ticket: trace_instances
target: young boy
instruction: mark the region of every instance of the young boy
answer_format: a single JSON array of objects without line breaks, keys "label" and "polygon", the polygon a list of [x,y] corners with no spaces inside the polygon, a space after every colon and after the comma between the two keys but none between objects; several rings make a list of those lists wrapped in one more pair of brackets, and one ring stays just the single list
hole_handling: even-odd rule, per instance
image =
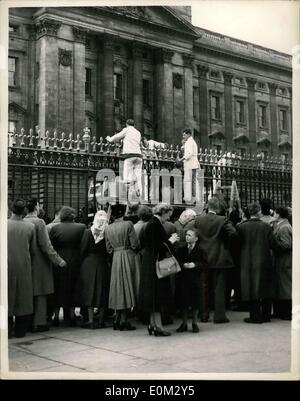
[{"label": "young boy", "polygon": [[189,229],[186,233],[186,244],[178,250],[178,260],[182,268],[179,280],[179,301],[183,314],[183,319],[182,324],[178,327],[177,332],[184,332],[188,330],[187,320],[188,318],[188,310],[190,306],[192,309],[192,330],[195,334],[199,332],[199,328],[197,324],[197,318],[199,310],[201,306],[201,299],[202,271],[206,266],[205,257],[200,250],[198,246],[198,234],[196,229]]}]

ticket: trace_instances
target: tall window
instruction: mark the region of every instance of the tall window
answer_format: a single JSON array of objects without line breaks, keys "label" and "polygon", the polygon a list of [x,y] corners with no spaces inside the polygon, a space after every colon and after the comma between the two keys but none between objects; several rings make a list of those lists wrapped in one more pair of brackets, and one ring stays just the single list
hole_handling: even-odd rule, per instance
[{"label": "tall window", "polygon": [[85,70],[86,72],[85,89],[85,94],[89,96],[91,96],[92,93],[91,88],[92,90],[91,80],[92,76],[92,72],[90,68],[86,68]]},{"label": "tall window", "polygon": [[245,124],[245,102],[241,100],[238,100],[236,103],[236,119],[237,123]]},{"label": "tall window", "polygon": [[259,105],[258,110],[259,126],[262,127],[267,127],[267,107],[264,105]]},{"label": "tall window", "polygon": [[115,73],[114,76],[114,99],[117,100],[122,100],[123,96],[122,95],[122,75],[117,73]]},{"label": "tall window", "polygon": [[198,114],[198,87],[193,87],[193,118],[196,119]]},{"label": "tall window", "polygon": [[143,104],[147,106],[151,105],[150,104],[150,81],[147,79],[143,79]]},{"label": "tall window", "polygon": [[8,67],[8,71],[9,75],[8,78],[9,82],[9,86],[16,86],[17,84],[17,78],[16,74],[17,68],[17,59],[13,57],[9,57]]},{"label": "tall window", "polygon": [[283,109],[280,109],[279,111],[280,127],[281,130],[287,131],[287,110]]},{"label": "tall window", "polygon": [[16,127],[16,122],[11,120],[10,119],[8,129],[9,133],[13,133]]},{"label": "tall window", "polygon": [[221,118],[220,101],[220,97],[215,95],[214,94],[211,98],[211,104],[212,118],[218,120],[222,119]]}]

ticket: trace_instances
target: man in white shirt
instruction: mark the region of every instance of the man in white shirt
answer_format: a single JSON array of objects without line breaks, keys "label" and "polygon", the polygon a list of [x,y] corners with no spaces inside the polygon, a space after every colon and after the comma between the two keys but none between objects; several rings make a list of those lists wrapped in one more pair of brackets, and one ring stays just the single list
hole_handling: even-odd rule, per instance
[{"label": "man in white shirt", "polygon": [[190,129],[185,129],[182,135],[184,143],[183,147],[184,149],[184,156],[178,161],[183,161],[184,173],[184,199],[185,203],[194,203],[196,199],[196,193],[197,173],[200,169],[200,165],[198,159],[198,148],[196,143],[192,136],[192,133]]},{"label": "man in white shirt", "polygon": [[123,180],[128,182],[132,184],[136,182],[137,185],[136,190],[136,195],[139,196],[141,195],[142,187],[142,163],[141,140],[141,134],[134,126],[134,122],[131,118],[126,121],[126,128],[111,137],[107,135],[106,140],[109,142],[118,142],[123,140],[123,145],[122,154],[124,158],[123,175]]}]

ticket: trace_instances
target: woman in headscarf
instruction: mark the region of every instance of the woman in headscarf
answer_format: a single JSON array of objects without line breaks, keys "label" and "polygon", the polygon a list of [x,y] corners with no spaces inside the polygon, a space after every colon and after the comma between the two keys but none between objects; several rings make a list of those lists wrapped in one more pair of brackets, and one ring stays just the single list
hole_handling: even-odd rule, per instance
[{"label": "woman in headscarf", "polygon": [[[106,211],[98,211],[95,215],[92,226],[84,232],[80,246],[80,256],[81,264],[79,285],[80,299],[80,305],[87,307],[88,313],[88,321],[83,323],[81,327],[91,329],[105,327],[104,320],[104,311],[107,304],[109,279],[109,268],[107,258],[106,246],[104,236],[108,221]],[[98,308],[99,312],[98,322],[94,322],[94,308]]]}]

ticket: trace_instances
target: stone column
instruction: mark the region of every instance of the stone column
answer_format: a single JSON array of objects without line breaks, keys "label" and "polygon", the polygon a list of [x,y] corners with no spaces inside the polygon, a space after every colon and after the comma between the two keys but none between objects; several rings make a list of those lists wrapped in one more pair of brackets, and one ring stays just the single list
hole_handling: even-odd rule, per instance
[{"label": "stone column", "polygon": [[110,38],[105,38],[103,42],[103,75],[102,79],[103,95],[103,129],[102,134],[104,138],[109,135],[110,136],[114,134],[114,107],[113,84],[113,59],[114,43]]},{"label": "stone column", "polygon": [[289,94],[290,98],[289,118],[289,120],[290,126],[289,124],[290,130],[290,139],[292,144],[293,142],[293,114],[292,93],[292,87],[288,87]]},{"label": "stone column", "polygon": [[233,149],[234,145],[233,140],[233,118],[232,95],[232,82],[233,74],[225,71],[223,72],[224,82],[224,87],[225,109],[225,137],[226,145],[228,149]]},{"label": "stone column", "polygon": [[142,49],[138,45],[134,44],[132,48],[133,64],[133,82],[132,80],[133,86],[133,117],[135,124],[136,128],[141,131],[143,130],[143,87],[142,64]]},{"label": "stone column", "polygon": [[194,124],[193,117],[193,59],[192,55],[188,54],[183,54],[184,76],[184,122],[185,128],[189,128],[192,129]]},{"label": "stone column", "polygon": [[276,97],[276,92],[278,85],[274,83],[268,83],[270,96],[270,116],[271,128],[270,126],[272,152],[276,154],[278,153],[278,122],[277,106]]},{"label": "stone column", "polygon": [[169,64],[171,61],[174,53],[172,51],[160,49],[156,54],[156,118],[157,122],[156,131],[156,138],[160,141],[170,143],[174,143],[173,130],[173,81],[171,68]]},{"label": "stone column", "polygon": [[256,108],[255,89],[256,79],[248,77],[249,78],[246,78],[248,86],[248,106],[249,128],[249,136],[250,148],[251,152],[252,152],[256,151],[257,147],[256,142]]},{"label": "stone column", "polygon": [[74,92],[73,101],[74,106],[73,109],[73,133],[82,133],[83,129],[85,126],[85,51],[86,31],[80,28],[73,27],[74,45],[74,55],[73,78],[73,94]]},{"label": "stone column", "polygon": [[45,131],[57,128],[58,120],[58,90],[57,85],[58,63],[58,52],[57,35],[60,23],[49,19],[45,19],[38,22],[36,25],[38,44],[40,48],[39,67],[39,125],[43,136]]},{"label": "stone column", "polygon": [[38,117],[36,114],[36,108],[35,106],[38,101],[36,97],[36,87],[38,80],[38,76],[39,72],[38,69],[36,61],[35,63],[36,57],[36,33],[34,25],[27,25],[28,39],[28,58],[32,63],[29,68],[28,73],[28,80],[27,84],[28,98],[27,114],[26,123],[25,129],[27,130],[34,127],[37,123]]},{"label": "stone column", "polygon": [[203,148],[209,148],[208,133],[208,106],[207,79],[207,75],[209,68],[203,65],[197,65],[199,80],[199,102],[200,114],[199,112],[200,118],[200,146]]}]

